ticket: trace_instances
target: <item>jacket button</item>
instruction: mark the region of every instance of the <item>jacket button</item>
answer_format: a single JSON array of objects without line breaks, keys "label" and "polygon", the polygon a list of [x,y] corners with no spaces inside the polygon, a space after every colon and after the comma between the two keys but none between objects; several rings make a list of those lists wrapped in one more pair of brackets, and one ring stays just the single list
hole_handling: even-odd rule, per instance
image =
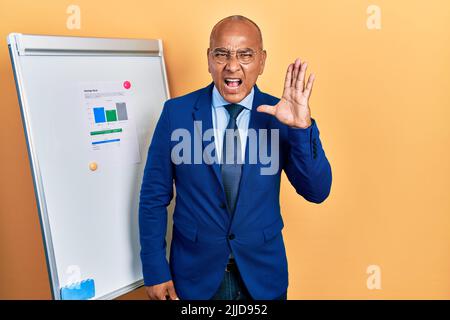
[{"label": "jacket button", "polygon": [[231,234],[227,237],[231,240],[233,240],[235,237],[235,235],[233,234]]},{"label": "jacket button", "polygon": [[223,203],[220,203],[219,207],[223,209],[227,208],[226,207],[225,203],[221,202]]}]

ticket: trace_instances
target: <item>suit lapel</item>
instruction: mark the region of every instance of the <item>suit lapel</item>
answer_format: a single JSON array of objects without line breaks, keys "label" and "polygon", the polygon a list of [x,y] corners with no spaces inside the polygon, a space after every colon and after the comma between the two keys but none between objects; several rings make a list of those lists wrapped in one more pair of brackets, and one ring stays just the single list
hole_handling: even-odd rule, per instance
[{"label": "suit lapel", "polygon": [[[206,148],[207,144],[214,142],[214,135],[211,142],[203,141],[204,132],[210,129],[213,129],[212,116],[212,91],[214,86],[213,82],[203,90],[198,99],[194,107],[193,116],[194,121],[200,121],[195,123],[195,129],[200,136],[202,143],[202,157],[203,155],[203,150]],[[216,152],[214,152],[215,158],[213,159],[209,158],[207,163],[212,163],[210,166],[212,169],[223,191],[224,191],[220,172],[220,168]]]}]

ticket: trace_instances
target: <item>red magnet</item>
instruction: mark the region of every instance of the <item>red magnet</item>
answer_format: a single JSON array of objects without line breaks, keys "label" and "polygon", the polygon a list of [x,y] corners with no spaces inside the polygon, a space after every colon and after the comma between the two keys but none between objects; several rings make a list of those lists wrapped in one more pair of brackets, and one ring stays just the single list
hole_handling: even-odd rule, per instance
[{"label": "red magnet", "polygon": [[126,89],[130,89],[131,85],[132,84],[128,81],[125,81],[123,84],[124,88]]}]

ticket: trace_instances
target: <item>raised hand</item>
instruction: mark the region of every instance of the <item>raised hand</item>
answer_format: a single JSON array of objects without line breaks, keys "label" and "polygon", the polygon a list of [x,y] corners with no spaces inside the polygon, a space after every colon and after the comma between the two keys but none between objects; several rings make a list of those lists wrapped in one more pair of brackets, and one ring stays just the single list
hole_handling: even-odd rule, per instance
[{"label": "raised hand", "polygon": [[305,86],[305,75],[307,67],[307,62],[301,63],[301,59],[297,58],[294,63],[290,64],[287,70],[284,87],[283,95],[278,104],[274,106],[266,105],[262,105],[257,108],[257,112],[262,112],[270,114],[276,117],[281,122],[291,127],[298,128],[308,128],[311,124],[311,117],[309,105],[309,99],[311,94],[315,76],[315,75],[311,73]]}]

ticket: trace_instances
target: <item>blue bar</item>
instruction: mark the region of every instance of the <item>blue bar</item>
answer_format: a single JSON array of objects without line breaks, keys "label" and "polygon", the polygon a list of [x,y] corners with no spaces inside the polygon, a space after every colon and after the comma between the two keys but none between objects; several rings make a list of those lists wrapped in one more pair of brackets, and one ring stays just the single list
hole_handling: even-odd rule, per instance
[{"label": "blue bar", "polygon": [[92,145],[102,144],[106,143],[117,142],[121,140],[119,139],[113,139],[109,140],[105,140],[93,142],[92,141]]},{"label": "blue bar", "polygon": [[61,297],[62,300],[86,300],[91,298],[95,296],[95,283],[93,279],[88,279],[69,286],[64,287],[60,289]]},{"label": "blue bar", "polygon": [[105,111],[103,107],[95,107],[97,108],[93,108],[94,115],[95,119],[95,123],[102,123],[106,122]]}]

